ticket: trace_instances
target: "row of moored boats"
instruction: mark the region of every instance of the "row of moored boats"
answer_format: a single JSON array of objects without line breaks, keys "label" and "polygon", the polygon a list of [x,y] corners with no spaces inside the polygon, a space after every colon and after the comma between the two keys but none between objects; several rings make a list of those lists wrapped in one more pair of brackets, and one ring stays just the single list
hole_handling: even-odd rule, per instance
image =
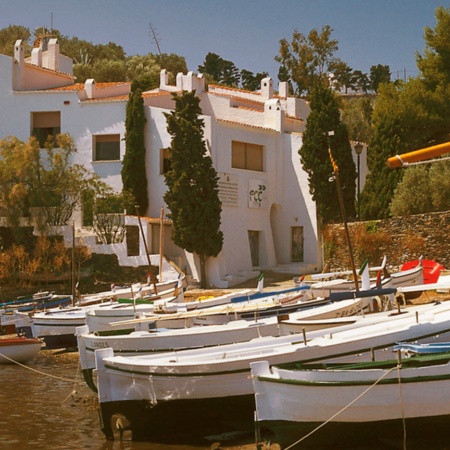
[{"label": "row of moored boats", "polygon": [[86,383],[98,396],[102,430],[108,440],[128,430],[132,439],[154,442],[193,444],[223,436],[254,432],[258,439],[279,443],[282,448],[301,448],[303,444],[335,445],[338,436],[343,446],[355,441],[397,441],[444,438],[450,410],[450,303],[432,301],[419,305],[407,305],[409,299],[428,291],[431,299],[433,291],[450,289],[450,278],[441,272],[429,280],[423,260],[393,274],[387,274],[384,260],[378,268],[361,267],[356,283],[345,278],[346,273],[319,274],[298,280],[290,288],[269,291],[262,288],[233,291],[221,296],[185,301],[185,278],[169,266],[160,283],[134,285],[79,299],[77,305],[64,305],[32,311],[23,309],[27,302],[3,306],[2,325],[13,315],[16,329],[22,337],[0,340],[0,363],[29,361],[43,349],[78,347],[80,363]]}]

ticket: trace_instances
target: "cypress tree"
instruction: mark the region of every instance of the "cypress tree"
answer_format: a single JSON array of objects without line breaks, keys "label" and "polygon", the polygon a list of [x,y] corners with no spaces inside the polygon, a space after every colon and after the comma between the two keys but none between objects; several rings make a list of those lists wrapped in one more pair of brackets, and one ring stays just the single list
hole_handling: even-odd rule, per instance
[{"label": "cypress tree", "polygon": [[204,122],[201,116],[200,100],[193,92],[185,92],[181,95],[174,94],[175,108],[171,113],[165,114],[167,119],[167,130],[172,137],[170,150],[171,154],[171,168],[165,175],[165,179],[168,189],[164,195],[164,199],[170,211],[169,217],[173,220],[173,226],[172,237],[175,244],[189,252],[197,254],[200,261],[202,289],[207,287],[206,272],[206,261],[208,257],[216,257],[222,249],[223,241],[223,234],[220,230],[221,220],[221,204],[218,194],[218,177],[213,165],[211,156],[207,155],[203,129]]},{"label": "cypress tree", "polygon": [[363,191],[361,195],[361,215],[364,220],[370,220],[388,218],[390,214],[390,205],[397,185],[402,178],[403,174],[402,170],[393,170],[388,167],[386,162],[389,157],[399,153],[399,149],[403,147],[404,128],[398,118],[387,115],[384,115],[379,121],[375,130],[373,139],[368,154],[368,163],[369,171]]},{"label": "cypress tree", "polygon": [[145,215],[147,211],[149,202],[147,188],[146,163],[145,165],[146,152],[144,138],[144,129],[146,121],[144,110],[144,104],[142,96],[142,90],[137,82],[133,82],[129,98],[126,109],[126,131],[125,135],[126,147],[121,174],[123,185],[123,191],[132,194],[136,202],[140,215]]},{"label": "cypress tree", "polygon": [[[319,82],[311,94],[311,110],[308,116],[303,139],[303,144],[299,152],[303,168],[307,172],[310,192],[316,204],[319,217],[326,223],[342,220],[336,183],[330,181],[333,170],[329,155],[330,147],[334,161],[338,164],[340,182],[346,216],[350,218],[355,217],[356,168],[352,157],[347,128],[341,121],[338,101],[335,94],[328,88]],[[331,136],[327,135],[331,130],[335,134]]]}]

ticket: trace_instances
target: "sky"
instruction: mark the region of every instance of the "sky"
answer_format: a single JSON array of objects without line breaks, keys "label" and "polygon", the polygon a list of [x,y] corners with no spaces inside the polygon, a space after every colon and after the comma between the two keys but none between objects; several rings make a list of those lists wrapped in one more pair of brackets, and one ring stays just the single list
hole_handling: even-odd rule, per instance
[{"label": "sky", "polygon": [[114,43],[122,46],[128,56],[159,53],[151,29],[155,31],[161,53],[173,53],[185,57],[189,70],[196,72],[209,52],[215,53],[224,59],[233,62],[238,69],[245,69],[254,73],[267,72],[276,82],[279,65],[274,59],[279,52],[279,41],[284,38],[291,41],[294,30],[306,35],[313,29],[321,30],[327,24],[333,29],[332,38],[338,40],[339,48],[335,55],[354,69],[369,74],[371,66],[381,64],[390,66],[392,80],[417,75],[416,52],[423,53],[425,46],[423,35],[426,26],[434,28],[436,24],[435,11],[439,5],[450,9],[450,0],[0,0],[0,29],[13,25],[21,25],[33,30],[41,26],[57,29],[64,35],[100,44]]}]

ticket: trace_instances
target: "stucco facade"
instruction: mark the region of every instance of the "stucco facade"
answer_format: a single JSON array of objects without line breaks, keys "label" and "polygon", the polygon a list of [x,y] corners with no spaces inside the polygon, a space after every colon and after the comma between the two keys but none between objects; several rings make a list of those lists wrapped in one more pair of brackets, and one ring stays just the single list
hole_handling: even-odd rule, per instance
[{"label": "stucco facade", "polygon": [[[169,86],[167,74],[162,70],[159,88],[143,94],[147,122],[145,130],[146,162],[149,202],[147,217],[158,218],[162,210],[169,212],[162,198],[166,188],[164,180],[164,149],[169,147],[171,139],[168,133],[164,113],[170,112],[174,105],[171,93],[194,90],[199,97],[205,124],[205,140],[215,168],[220,178],[219,189],[222,205],[221,228],[224,234],[224,246],[218,257],[209,259],[207,264],[208,284],[217,287],[229,287],[257,275],[262,271],[276,268],[300,274],[321,270],[321,258],[316,217],[316,207],[309,193],[307,177],[301,166],[298,151],[302,144],[302,134],[309,109],[304,100],[288,97],[287,83],[280,83],[279,93],[274,92],[271,78],[262,79],[260,92],[252,92],[220,86],[206,86],[201,74],[178,74],[175,86]],[[0,54],[0,139],[10,135],[26,141],[41,121],[59,121],[60,132],[71,134],[77,148],[76,162],[97,173],[117,191],[122,189],[121,170],[125,147],[125,113],[131,83],[96,83],[92,79],[83,84],[75,83],[67,57],[59,54],[57,39],[49,41],[48,50],[35,51],[30,58],[24,58],[22,44],[17,40],[14,59]],[[198,278],[199,269],[197,259],[174,246],[170,239],[170,226],[164,226],[164,254],[174,259],[194,278]],[[95,142],[113,140],[117,152],[113,158],[99,156]],[[147,226],[152,253],[158,251],[157,229],[159,225],[155,222]]]}]

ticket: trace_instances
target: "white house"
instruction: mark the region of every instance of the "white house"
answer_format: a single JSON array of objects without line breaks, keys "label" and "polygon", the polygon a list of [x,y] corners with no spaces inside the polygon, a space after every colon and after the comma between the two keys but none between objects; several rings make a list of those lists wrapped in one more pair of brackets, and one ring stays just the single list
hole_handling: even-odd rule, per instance
[{"label": "white house", "polygon": [[[162,198],[166,188],[164,177],[171,138],[167,131],[164,113],[170,112],[174,105],[171,93],[194,90],[200,99],[205,125],[205,140],[215,168],[220,178],[219,188],[222,205],[221,228],[224,234],[224,244],[220,255],[207,261],[208,283],[216,287],[229,287],[258,275],[260,271],[271,269],[301,274],[319,271],[322,267],[315,206],[309,191],[306,173],[302,170],[298,151],[302,144],[302,134],[309,109],[306,101],[288,96],[288,83],[280,83],[279,92],[274,92],[271,78],[262,79],[260,91],[254,92],[213,85],[206,87],[202,74],[177,74],[175,86],[169,85],[167,72],[162,70],[159,88],[143,94],[147,122],[145,131],[146,157],[149,203],[145,225],[149,253],[158,253],[162,235],[164,256],[174,260],[194,278],[198,278],[199,268],[197,259],[174,245],[170,238],[170,221],[164,220],[164,234],[160,233],[161,212],[170,213]],[[131,83],[98,83],[90,79],[83,84],[75,83],[70,59],[59,54],[58,39],[49,39],[47,51],[43,45],[34,49],[30,58],[25,58],[21,40],[16,42],[14,58],[0,54],[0,139],[10,135],[26,140],[33,134],[43,139],[49,134],[68,133],[73,137],[77,148],[76,162],[95,172],[119,192],[122,187],[121,170],[125,147],[125,112]],[[137,227],[136,218],[127,217],[128,232]]]}]

